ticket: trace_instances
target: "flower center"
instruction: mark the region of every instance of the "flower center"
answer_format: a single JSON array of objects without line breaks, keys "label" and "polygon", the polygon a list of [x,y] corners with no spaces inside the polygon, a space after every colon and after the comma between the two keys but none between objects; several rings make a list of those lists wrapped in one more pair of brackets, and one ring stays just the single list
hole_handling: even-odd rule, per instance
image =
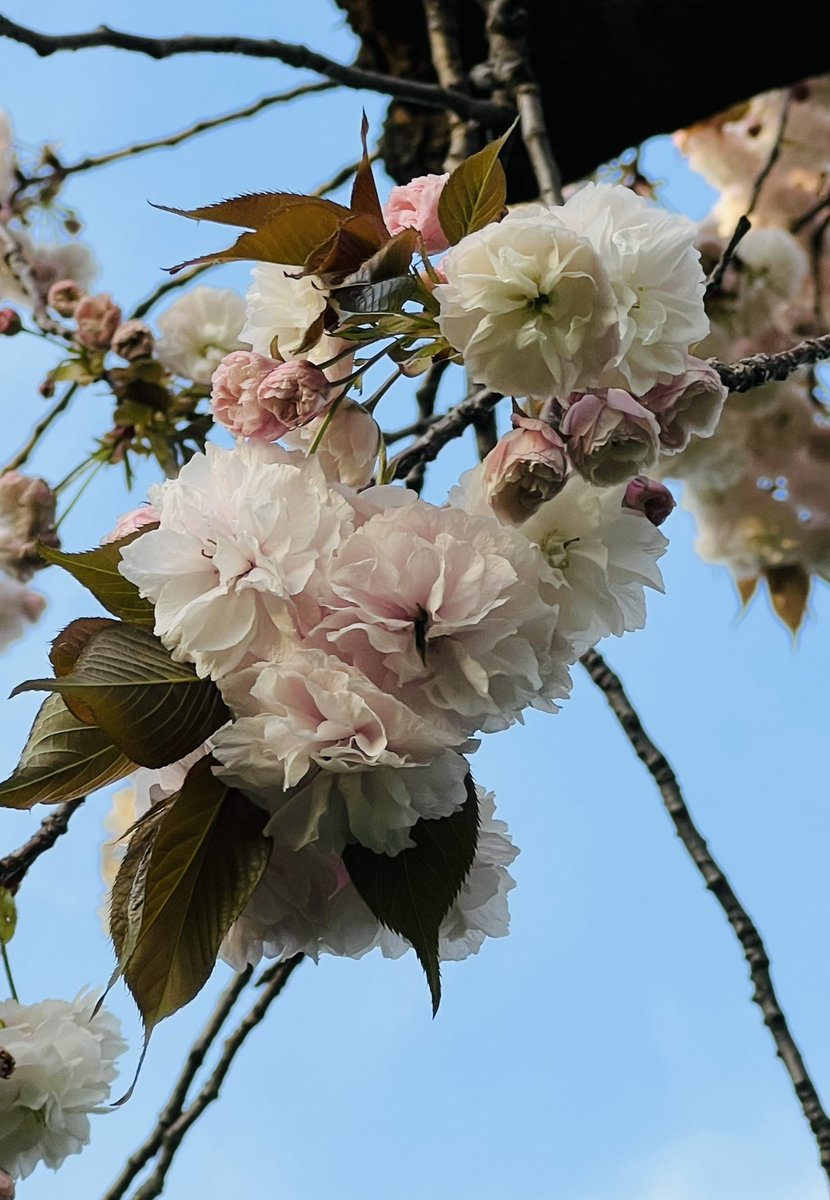
[{"label": "flower center", "polygon": [[566,570],[569,565],[568,548],[580,540],[578,538],[564,539],[559,531],[553,530],[544,537],[540,543],[540,549],[551,567],[561,570]]}]

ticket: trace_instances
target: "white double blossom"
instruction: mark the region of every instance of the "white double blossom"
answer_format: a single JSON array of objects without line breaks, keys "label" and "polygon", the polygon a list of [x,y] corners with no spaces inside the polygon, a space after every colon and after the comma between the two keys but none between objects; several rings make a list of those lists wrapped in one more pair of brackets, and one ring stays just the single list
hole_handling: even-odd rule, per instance
[{"label": "white double blossom", "polygon": [[220,289],[199,285],[183,294],[159,317],[157,323],[161,336],[156,345],[156,353],[161,362],[171,371],[198,384],[208,384],[217,366],[226,355],[241,348],[240,331],[245,318],[245,306],[240,296],[231,289]]},{"label": "white double blossom", "polygon": [[49,1000],[28,1006],[12,1000],[0,1002],[0,1046],[14,1061],[9,1077],[0,1079],[0,1166],[14,1177],[26,1178],[40,1162],[56,1170],[68,1155],[79,1152],[90,1140],[90,1114],[100,1110],[109,1098],[110,1086],[117,1074],[114,1062],[126,1048],[117,1019],[102,1008],[93,1016],[97,995],[83,991],[72,1002]]}]

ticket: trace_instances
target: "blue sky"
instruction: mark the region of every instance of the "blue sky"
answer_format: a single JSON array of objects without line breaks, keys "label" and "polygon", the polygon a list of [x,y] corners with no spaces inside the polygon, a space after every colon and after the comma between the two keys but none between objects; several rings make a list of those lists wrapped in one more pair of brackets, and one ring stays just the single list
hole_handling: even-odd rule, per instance
[{"label": "blue sky", "polygon": [[[488,943],[477,957],[445,968],[443,1005],[435,1022],[416,961],[325,961],[303,966],[240,1056],[217,1103],[197,1125],[169,1177],[167,1197],[244,1194],[306,1200],[502,1200],[815,1200],[826,1195],[812,1143],[750,995],[745,965],[731,933],[673,835],[653,785],[626,744],[600,695],[578,671],[574,695],[555,719],[532,713],[524,726],[486,740],[477,756],[477,777],[493,790],[519,846],[510,938]],[[759,600],[741,620],[729,577],[695,557],[691,519],[679,508],[665,527],[672,544],[663,564],[668,594],[651,598],[648,629],[602,648],[626,682],[652,734],[676,767],[701,827],[767,939],[780,995],[815,1078],[830,1096],[828,817],[823,749],[827,726],[828,592],[819,586],[797,646]],[[161,280],[160,269],[213,245],[214,235],[148,207],[148,200],[187,207],[246,190],[312,188],[355,156],[362,107],[377,131],[384,105],[379,97],[339,89],[160,153],[77,177],[66,190],[102,265],[98,283],[127,309]],[[175,129],[293,84],[299,76],[275,63],[194,56],[160,63],[103,49],[41,60],[27,49],[1,42],[0,105],[10,110],[21,144],[59,143],[67,160]],[[20,929],[10,951],[23,1000],[68,995],[108,978],[112,957],[95,913],[102,899],[97,857],[108,796],[90,800],[59,847],[33,871],[20,895]],[[9,0],[11,18],[45,29],[90,27],[104,20],[148,33],[235,32],[300,41],[348,62],[354,43],[330,0],[272,6],[241,0],[234,7],[146,0],[140,10],[79,0],[58,16],[50,0]],[[135,1097],[122,1109],[95,1121],[92,1145],[55,1175],[41,1169],[19,1189],[22,1200],[89,1200],[102,1192],[146,1130],[227,972],[221,969],[195,1004],[157,1029]],[[2,456],[13,450],[43,409],[35,387],[53,359],[30,338],[1,344]],[[94,610],[78,586],[49,572],[39,580],[51,607],[29,637],[0,659],[0,695],[43,669],[47,642],[68,620]],[[45,444],[34,466],[54,482],[80,459],[105,420],[107,397],[90,390],[79,396],[71,421]],[[116,472],[99,480],[65,525],[65,545],[78,549],[95,542],[130,502]],[[654,144],[649,161],[675,207],[703,214],[706,192],[683,173],[669,145]],[[24,696],[2,704],[0,771],[12,769],[37,702]],[[474,454],[465,440],[433,474],[430,495],[437,499]],[[3,848],[24,841],[42,813],[0,815]],[[111,998],[132,1039],[125,1077],[138,1054],[138,1024],[129,998],[117,987]],[[245,287],[244,267],[217,270],[216,284]]]}]

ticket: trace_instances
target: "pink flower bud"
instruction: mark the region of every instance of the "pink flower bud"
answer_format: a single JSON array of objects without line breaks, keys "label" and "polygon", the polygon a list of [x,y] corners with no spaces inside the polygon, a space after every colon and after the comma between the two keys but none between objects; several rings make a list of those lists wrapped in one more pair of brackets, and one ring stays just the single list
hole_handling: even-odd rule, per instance
[{"label": "pink flower bud", "polygon": [[438,218],[438,203],[449,174],[437,175],[432,174],[412,179],[409,183],[393,188],[383,210],[384,218],[388,229],[393,235],[407,228],[417,228],[421,234],[427,254],[432,254],[448,249],[449,243]]},{"label": "pink flower bud", "polygon": [[637,476],[628,483],[622,502],[623,506],[643,513],[653,525],[660,526],[675,508],[675,502],[668,488],[661,482],[645,476]]},{"label": "pink flower bud", "polygon": [[19,314],[13,308],[4,308],[0,310],[0,336],[13,336],[20,332],[22,328],[22,323]]},{"label": "pink flower bud", "polygon": [[657,459],[659,427],[653,415],[627,392],[621,389],[611,388],[582,395],[569,405],[561,425],[561,432],[566,437],[569,457],[579,473],[596,486],[608,486],[622,482]]},{"label": "pink flower bud", "polygon": [[138,319],[132,319],[119,325],[112,337],[112,350],[119,356],[129,362],[151,356],[154,348],[154,335],[148,324]]},{"label": "pink flower bud", "polygon": [[0,1168],[0,1200],[15,1200],[15,1186],[14,1181],[10,1175],[5,1171]]},{"label": "pink flower bud", "polygon": [[520,524],[533,514],[542,504],[556,495],[563,488],[568,472],[568,461],[563,441],[552,427],[543,421],[514,414],[513,421],[515,428],[501,438],[484,460],[483,475],[489,503],[500,520],[512,524]]},{"label": "pink flower bud", "polygon": [[76,281],[69,279],[63,279],[52,283],[48,290],[47,299],[48,305],[61,316],[67,318],[73,317],[79,303],[86,293]]},{"label": "pink flower bud", "polygon": [[211,381],[211,401],[214,419],[239,437],[251,437],[263,440],[275,440],[285,432],[285,425],[260,405],[257,394],[260,384],[274,369],[281,365],[278,360],[249,351],[234,351],[224,357],[214,372]]},{"label": "pink flower bud", "polygon": [[101,546],[121,540],[149,525],[158,523],[160,519],[158,511],[150,504],[144,504],[121,515],[118,519],[114,528],[101,539]]},{"label": "pink flower bud", "polygon": [[37,567],[43,565],[36,546],[39,540],[50,546],[58,546],[55,524],[56,496],[42,479],[26,476],[16,471],[10,471],[0,476],[0,569],[20,580],[30,579]]},{"label": "pink flower bud", "polygon": [[81,345],[91,349],[105,349],[109,347],[116,330],[121,323],[121,308],[112,301],[110,294],[99,294],[94,296],[85,296],[77,304],[74,315],[77,326],[76,339]]},{"label": "pink flower bud", "polygon": [[686,371],[666,384],[656,384],[642,399],[643,405],[656,416],[660,431],[660,446],[665,453],[675,453],[686,449],[692,435],[705,438],[712,435],[718,423],[728,392],[716,371],[706,361],[689,356]]},{"label": "pink flower bud", "polygon": [[306,424],[325,410],[330,404],[330,384],[322,370],[308,361],[300,360],[278,364],[261,382],[257,390],[257,400],[262,410],[282,424],[284,431]]}]

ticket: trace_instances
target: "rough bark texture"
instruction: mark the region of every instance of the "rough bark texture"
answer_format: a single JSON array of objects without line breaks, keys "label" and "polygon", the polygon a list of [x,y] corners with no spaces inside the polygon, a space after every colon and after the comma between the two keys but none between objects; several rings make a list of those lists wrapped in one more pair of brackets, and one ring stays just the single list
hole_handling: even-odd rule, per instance
[{"label": "rough bark texture", "polygon": [[[706,0],[689,0],[679,7],[674,0],[581,0],[567,5],[551,0],[526,0],[534,71],[541,86],[547,125],[564,181],[575,180],[651,136],[672,131],[711,116],[762,91],[791,84],[829,70],[825,41],[806,32],[812,25],[803,2],[787,9],[740,0],[727,4]],[[392,0],[333,0],[362,41],[359,65],[424,81],[435,81],[423,5]],[[426,172],[440,172],[447,151],[448,135],[446,116],[395,101],[390,103],[381,150],[388,170],[398,182]],[[487,57],[483,7],[479,0],[456,0],[460,45],[472,95],[487,96],[487,72],[479,66]],[[509,168],[512,201],[531,198],[536,190],[524,150],[516,144]]]}]

